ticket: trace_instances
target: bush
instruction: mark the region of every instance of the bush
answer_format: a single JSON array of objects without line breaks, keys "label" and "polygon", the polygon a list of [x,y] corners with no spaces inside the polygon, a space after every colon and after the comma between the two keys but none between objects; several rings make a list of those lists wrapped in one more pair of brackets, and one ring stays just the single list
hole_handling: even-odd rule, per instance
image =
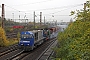
[{"label": "bush", "polygon": [[0,46],[7,46],[8,42],[9,43],[6,39],[6,38],[5,34],[6,36],[4,29],[0,27]]},{"label": "bush", "polygon": [[70,24],[67,29],[63,32],[59,33],[58,38],[59,47],[55,50],[56,54],[56,58],[60,58],[62,60],[90,60],[90,22],[84,21],[85,22],[79,21],[75,21],[75,22]]}]

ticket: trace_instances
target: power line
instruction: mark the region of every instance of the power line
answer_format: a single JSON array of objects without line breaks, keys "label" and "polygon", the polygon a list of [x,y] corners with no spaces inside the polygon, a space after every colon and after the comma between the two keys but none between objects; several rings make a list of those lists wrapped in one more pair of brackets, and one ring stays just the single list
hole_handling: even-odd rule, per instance
[{"label": "power line", "polygon": [[20,11],[7,5],[5,5],[5,6],[10,8],[19,12]]},{"label": "power line", "polygon": [[38,2],[31,3],[23,4],[18,5],[14,5],[12,6],[16,6],[27,5],[33,4],[44,3],[49,1],[53,1],[51,0],[47,0]]},{"label": "power line", "polygon": [[[47,15],[57,13],[68,9],[69,8],[75,7],[83,5],[84,4],[78,4],[76,5],[72,5],[61,7],[50,8],[44,9],[40,9],[43,10],[50,10],[62,8],[66,8],[66,9],[59,11],[52,13],[50,13]],[[15,10],[19,12],[23,12],[26,13],[26,12],[18,10],[9,6],[5,5],[6,6]],[[68,15],[55,15],[58,16],[70,16]],[[35,10],[34,9],[34,11],[35,11]],[[38,10],[37,9],[37,11],[38,11]]]},{"label": "power line", "polygon": [[[5,6],[10,8],[19,12],[26,13],[25,11],[21,11],[10,6],[6,5]],[[30,12],[29,14],[31,14]],[[11,11],[10,10],[10,12],[11,12]],[[13,12],[13,11],[12,10],[12,12]]]},{"label": "power line", "polygon": [[[44,9],[34,10],[33,11],[45,10],[53,10],[62,8],[66,8],[71,7],[69,8],[74,7],[75,7],[83,5],[84,4],[78,4],[76,5],[72,5],[59,7],[49,8]],[[6,5],[4,5],[15,10],[19,12],[27,12],[25,11],[21,11],[16,9]],[[31,10],[26,10],[29,11]]]},{"label": "power line", "polygon": [[[68,15],[53,15],[56,16],[70,16]],[[45,14],[45,16],[53,16],[51,15]]]},{"label": "power line", "polygon": [[79,4],[74,6],[68,7],[67,7],[64,9],[56,12],[50,13],[47,14],[53,14],[66,10],[73,7],[74,8],[82,5],[84,4]]},{"label": "power line", "polygon": [[[34,10],[34,11],[45,10],[53,10],[57,9],[66,8],[70,7],[83,5],[84,4],[75,4],[77,5],[72,5],[59,7],[50,8],[42,9]],[[28,11],[32,11],[33,10],[26,10]]]},{"label": "power line", "polygon": [[[51,16],[51,14],[53,14],[66,10],[73,7],[74,8],[82,5],[84,4],[78,4],[76,5],[67,6],[55,8],[49,8],[51,9],[55,9],[62,8],[66,8],[64,9],[56,12],[45,14],[42,15],[46,15]],[[54,15],[57,16],[70,16],[68,15]],[[45,9],[45,10],[49,10],[47,9]],[[38,15],[39,15],[39,14],[38,13]],[[44,9],[43,9],[43,10],[44,10]]]}]

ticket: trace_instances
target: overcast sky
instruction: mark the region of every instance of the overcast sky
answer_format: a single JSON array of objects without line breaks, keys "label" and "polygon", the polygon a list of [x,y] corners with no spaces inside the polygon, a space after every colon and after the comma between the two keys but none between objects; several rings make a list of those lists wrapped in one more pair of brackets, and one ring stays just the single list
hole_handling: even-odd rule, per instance
[{"label": "overcast sky", "polygon": [[[15,18],[13,19],[19,19],[19,15],[20,15],[20,19],[24,19],[24,17],[30,19],[29,20],[29,21],[33,21],[33,12],[35,11],[37,18],[36,16],[36,21],[39,22],[40,15],[39,17],[40,13],[41,11],[43,16],[42,17],[42,19],[43,19],[45,15],[45,17],[47,21],[51,21],[55,20],[53,21],[57,20],[58,22],[65,21],[70,21],[70,19],[74,17],[70,16],[67,15],[70,15],[70,11],[74,10],[78,9],[76,10],[83,9],[83,5],[81,4],[83,4],[87,1],[85,0],[0,0],[0,5],[5,4],[5,18],[9,18],[11,19]],[[1,13],[1,7],[0,9],[0,15]],[[52,17],[53,14],[54,17]],[[26,17],[25,16],[26,14]]]}]

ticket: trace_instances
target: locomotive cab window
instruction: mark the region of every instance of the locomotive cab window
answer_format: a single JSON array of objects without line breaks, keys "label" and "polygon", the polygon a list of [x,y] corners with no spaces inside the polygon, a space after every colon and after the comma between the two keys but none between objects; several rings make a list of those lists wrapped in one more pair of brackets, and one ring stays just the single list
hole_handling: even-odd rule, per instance
[{"label": "locomotive cab window", "polygon": [[33,38],[33,35],[32,34],[28,35],[30,34],[25,34],[21,35],[21,38]]}]

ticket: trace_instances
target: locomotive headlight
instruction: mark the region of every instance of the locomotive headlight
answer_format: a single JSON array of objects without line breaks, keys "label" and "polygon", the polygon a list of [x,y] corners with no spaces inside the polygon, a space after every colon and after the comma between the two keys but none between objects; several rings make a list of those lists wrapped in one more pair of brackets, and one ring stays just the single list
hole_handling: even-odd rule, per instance
[{"label": "locomotive headlight", "polygon": [[28,43],[27,45],[29,45]]},{"label": "locomotive headlight", "polygon": [[25,36],[24,38],[26,38]]},{"label": "locomotive headlight", "polygon": [[21,45],[23,45],[22,43]]}]

